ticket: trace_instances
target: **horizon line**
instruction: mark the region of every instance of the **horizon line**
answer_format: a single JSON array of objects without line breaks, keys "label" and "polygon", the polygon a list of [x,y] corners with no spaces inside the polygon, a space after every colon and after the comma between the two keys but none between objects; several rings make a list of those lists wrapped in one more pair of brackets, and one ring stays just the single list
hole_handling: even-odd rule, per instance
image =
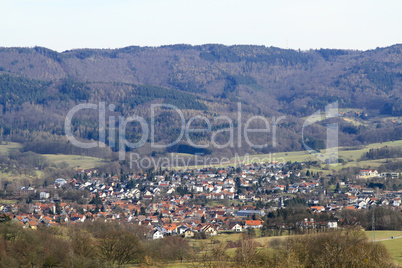
[{"label": "horizon line", "polygon": [[102,47],[104,48],[89,47],[71,48],[72,49],[62,50],[63,51],[53,49],[48,47],[39,45],[29,46],[0,46],[1,49],[8,49],[19,48],[34,49],[38,47],[48,49],[55,52],[59,53],[63,53],[75,51],[80,50],[116,50],[133,47],[144,48],[160,48],[177,46],[181,45],[193,47],[198,47],[212,45],[218,45],[227,47],[246,46],[250,46],[270,48],[277,48],[283,50],[303,51],[304,52],[324,49],[333,50],[338,50],[353,51],[364,52],[387,48],[402,45],[402,43],[397,43],[386,46],[381,46],[383,47],[377,46],[376,48],[368,49],[363,49],[341,48],[331,48],[327,47],[303,49],[297,48],[286,48],[275,46],[271,46],[255,44],[231,44],[229,45],[221,43],[211,43],[195,44],[197,45],[186,43],[174,43],[176,44],[152,45],[131,45],[119,47],[111,48]]}]

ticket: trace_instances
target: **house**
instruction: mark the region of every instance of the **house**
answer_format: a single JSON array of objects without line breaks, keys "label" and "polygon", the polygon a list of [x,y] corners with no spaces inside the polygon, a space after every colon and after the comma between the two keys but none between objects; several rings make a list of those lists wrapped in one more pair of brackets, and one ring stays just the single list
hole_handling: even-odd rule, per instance
[{"label": "house", "polygon": [[363,190],[362,188],[362,193],[365,194],[370,194],[368,195],[373,194],[374,194],[374,190],[370,188],[364,188]]},{"label": "house", "polygon": [[246,217],[251,216],[257,214],[261,215],[259,216],[263,216],[265,215],[264,211],[260,210],[238,210],[240,211],[236,212],[236,216],[241,217]]},{"label": "house", "polygon": [[159,221],[158,217],[156,216],[149,216],[148,218],[152,221],[150,222],[156,223],[160,222]]},{"label": "house", "polygon": [[161,191],[160,188],[156,188],[153,190],[153,194],[158,195],[162,192]]},{"label": "house", "polygon": [[399,177],[399,173],[391,172],[384,172],[380,174],[381,177],[386,178],[390,178],[394,179]]},{"label": "house", "polygon": [[272,190],[275,190],[284,191],[286,187],[285,185],[278,185]]},{"label": "house", "polygon": [[304,229],[308,229],[315,228],[317,226],[316,221],[312,218],[310,218],[310,220],[307,218],[305,218],[304,221],[296,222],[296,226],[299,228]]},{"label": "house", "polygon": [[32,229],[35,229],[36,231],[37,227],[37,223],[36,222],[32,220],[33,221],[28,221],[26,225],[28,227]]},{"label": "house", "polygon": [[212,236],[214,236],[218,234],[217,230],[211,225],[209,224],[205,225],[201,230],[203,232],[207,235]]},{"label": "house", "polygon": [[177,225],[175,224],[167,224],[169,225],[164,225],[163,227],[167,232],[169,234],[173,234],[175,232]]},{"label": "house", "polygon": [[323,212],[325,211],[325,207],[323,206],[311,206],[311,208],[310,208],[312,212]]},{"label": "house", "polygon": [[145,200],[152,200],[153,196],[151,195],[144,195],[143,198]]},{"label": "house", "polygon": [[132,194],[134,198],[139,199],[140,195],[140,190],[138,189],[134,189],[131,191],[131,195]]},{"label": "house", "polygon": [[223,193],[222,194],[226,197],[230,199],[234,199],[235,195],[234,196],[234,192],[230,192],[225,190],[221,192]]},{"label": "house", "polygon": [[349,188],[350,188],[350,192],[354,193],[356,194],[361,192],[362,188],[360,185],[350,185]]},{"label": "house", "polygon": [[156,232],[156,230],[161,232],[163,235],[168,233],[166,229],[164,227],[159,225],[155,225],[154,229]]},{"label": "house", "polygon": [[189,229],[187,229],[184,233],[184,237],[187,238],[191,238],[195,236],[193,235],[195,235],[193,230]]},{"label": "house", "polygon": [[163,238],[164,236],[162,232],[158,230],[154,230],[152,238],[154,240]]},{"label": "house", "polygon": [[238,197],[239,200],[245,200],[246,199],[246,195],[244,194],[239,194]]},{"label": "house", "polygon": [[81,215],[77,213],[73,213],[70,215],[70,219],[71,221],[80,222],[84,222],[86,218],[86,216],[85,215]]},{"label": "house", "polygon": [[205,189],[201,186],[193,186],[193,190],[196,192],[203,192],[204,190]]},{"label": "house", "polygon": [[40,199],[48,199],[50,197],[50,193],[44,192],[40,192]]},{"label": "house", "polygon": [[287,193],[291,193],[292,194],[297,193],[298,189],[299,188],[293,187],[289,187]]},{"label": "house", "polygon": [[310,199],[309,199],[308,203],[318,205],[319,203],[320,202],[318,197],[314,197]]},{"label": "house", "polygon": [[61,186],[65,185],[67,182],[66,180],[62,178],[59,178],[55,180],[54,184],[59,184]]},{"label": "house", "polygon": [[258,228],[262,228],[262,221],[260,220],[247,220],[246,219],[244,228],[254,228],[254,229]]},{"label": "house", "polygon": [[338,225],[336,221],[328,221],[327,226],[327,228],[332,229],[337,229],[338,227]]},{"label": "house", "polygon": [[186,231],[190,228],[184,225],[181,225],[176,228],[176,233],[180,235],[186,232]]},{"label": "house", "polygon": [[233,223],[229,225],[229,230],[230,230],[234,232],[241,232],[243,231],[243,227],[238,223]]},{"label": "house", "polygon": [[401,199],[399,198],[394,198],[392,204],[393,206],[398,207],[401,205]]},{"label": "house", "polygon": [[365,170],[361,170],[358,176],[357,175],[357,179],[365,179],[374,177],[378,177],[380,176],[377,170],[369,169]]}]

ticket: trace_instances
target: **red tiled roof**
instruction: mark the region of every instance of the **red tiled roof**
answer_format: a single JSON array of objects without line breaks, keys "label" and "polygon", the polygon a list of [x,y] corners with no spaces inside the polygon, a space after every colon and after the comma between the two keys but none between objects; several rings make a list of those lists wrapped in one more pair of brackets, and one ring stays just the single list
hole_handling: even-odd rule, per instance
[{"label": "red tiled roof", "polygon": [[246,225],[251,226],[257,226],[262,224],[263,223],[259,220],[246,220],[245,223]]}]

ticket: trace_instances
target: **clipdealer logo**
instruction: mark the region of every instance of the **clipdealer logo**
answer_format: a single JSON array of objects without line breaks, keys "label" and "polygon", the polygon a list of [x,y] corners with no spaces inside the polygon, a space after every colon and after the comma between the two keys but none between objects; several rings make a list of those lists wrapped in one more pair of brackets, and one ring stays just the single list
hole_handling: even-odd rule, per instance
[{"label": "clipdealer logo", "polygon": [[[190,118],[187,122],[182,111],[174,105],[168,104],[150,104],[150,125],[143,117],[135,115],[127,117],[121,116],[108,116],[108,146],[112,148],[116,148],[116,142],[118,145],[119,160],[126,160],[127,148],[136,149],[149,142],[152,148],[157,149],[165,149],[175,145],[183,140],[188,144],[196,148],[206,148],[211,147],[219,149],[230,147],[231,148],[241,148],[244,142],[252,148],[265,148],[270,145],[274,148],[277,146],[277,127],[278,123],[286,118],[284,115],[277,118],[272,117],[271,124],[268,119],[262,116],[253,116],[244,121],[242,116],[241,103],[237,103],[237,117],[234,121],[230,117],[220,115],[212,119],[199,115]],[[75,146],[82,148],[106,147],[106,105],[104,101],[98,104],[90,103],[78,104],[69,111],[65,119],[65,133],[69,141]],[[325,113],[322,115],[320,110],[307,118],[304,123],[302,129],[302,136],[303,146],[307,152],[313,155],[321,161],[332,165],[336,165],[338,161],[338,123],[327,124],[327,132],[325,153],[319,152],[313,149],[305,142],[304,133],[305,128],[312,124],[326,119],[333,118],[338,116],[338,101],[325,106]],[[72,120],[77,113],[86,109],[98,110],[99,116],[99,141],[84,142],[78,141],[73,134]],[[157,116],[157,109],[168,109],[179,116],[180,133],[175,140],[167,144],[158,144],[155,138],[156,134],[155,119]],[[141,160],[145,166],[152,166],[144,164],[152,162],[157,165],[163,162],[166,167],[181,163],[187,166],[189,162],[188,160],[174,158],[168,159],[151,160],[140,157],[138,153],[130,152],[130,163],[136,160],[138,166]],[[140,125],[142,130],[140,139],[135,142],[129,142],[126,138],[126,133],[127,125],[132,122],[136,122]],[[270,143],[260,144],[254,144],[248,136],[253,133],[271,134],[272,139]],[[211,138],[208,143],[202,144],[196,144],[191,139],[191,133],[210,133]],[[225,143],[219,143],[217,137],[221,133],[227,133],[230,139]],[[217,122],[226,123],[227,128],[212,130],[212,124]],[[264,127],[256,129],[249,127],[253,121],[259,121]],[[219,164],[231,162],[228,158],[224,157],[220,162],[218,158],[212,158],[213,162]],[[204,123],[205,128],[194,128],[193,123],[196,121]],[[107,108],[110,112],[114,112],[115,108],[115,104],[110,104]],[[118,130],[118,138],[115,137],[115,130]],[[236,128],[233,126],[237,124]]]},{"label": "clipdealer logo", "polygon": [[327,124],[326,146],[325,153],[319,152],[313,149],[305,143],[304,134],[305,128],[314,123],[339,116],[338,109],[338,101],[330,104],[325,107],[325,112],[323,115],[320,110],[319,110],[305,120],[302,130],[302,137],[303,145],[307,152],[313,155],[321,161],[333,166],[338,164],[338,136],[339,128],[338,123]]},{"label": "clipdealer logo", "polygon": [[[142,117],[136,115],[127,117],[121,116],[118,117],[118,141],[115,137],[116,121],[116,116],[109,116],[108,121],[108,146],[112,148],[116,148],[116,140],[118,144],[119,160],[125,160],[127,148],[136,149],[141,147],[148,141],[153,149],[163,149],[174,146],[183,140],[192,147],[199,148],[206,148],[211,147],[220,149],[229,147],[232,148],[240,148],[244,142],[252,148],[265,148],[269,146],[276,147],[277,143],[276,134],[278,123],[286,118],[285,116],[276,117],[272,116],[272,124],[266,117],[260,116],[253,116],[244,121],[242,116],[241,103],[237,103],[237,119],[233,121],[230,117],[222,115],[209,119],[205,116],[199,115],[190,118],[187,122],[183,113],[180,109],[173,105],[169,104],[150,104],[150,124]],[[65,119],[65,133],[69,141],[75,146],[82,148],[106,147],[106,105],[104,101],[98,104],[88,103],[76,105],[68,113]],[[78,141],[73,134],[72,122],[75,115],[79,112],[86,109],[98,110],[99,116],[99,141],[85,142]],[[157,110],[162,108],[170,110],[178,115],[180,119],[180,134],[176,139],[168,144],[158,144],[155,139],[156,135],[155,120],[157,116]],[[126,138],[126,131],[127,125],[132,122],[136,122],[140,124],[142,131],[140,140],[136,142],[129,142]],[[270,133],[272,138],[271,142],[263,144],[255,144],[250,139],[251,133],[259,133],[266,136]],[[191,139],[191,133],[209,133],[211,138],[206,144],[196,144]],[[229,138],[226,143],[219,143],[217,138],[220,133],[227,133]],[[224,123],[229,127],[213,130],[213,123]],[[264,127],[258,128],[251,128],[252,121],[258,121]],[[194,128],[195,121],[204,123],[205,128]],[[107,106],[110,112],[114,112],[115,105],[111,104]],[[233,126],[237,124],[236,128]]]}]

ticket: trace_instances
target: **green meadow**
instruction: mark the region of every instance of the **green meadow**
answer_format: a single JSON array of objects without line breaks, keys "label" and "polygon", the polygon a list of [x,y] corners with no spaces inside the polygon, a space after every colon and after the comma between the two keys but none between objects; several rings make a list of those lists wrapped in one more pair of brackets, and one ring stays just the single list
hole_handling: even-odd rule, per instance
[{"label": "green meadow", "polygon": [[86,156],[76,155],[53,154],[44,154],[43,156],[47,158],[50,163],[57,164],[66,163],[70,166],[68,167],[77,168],[88,169],[98,167],[106,164],[108,162],[101,158],[99,158]]},{"label": "green meadow", "polygon": [[[383,146],[394,147],[402,147],[402,140],[397,140],[399,141],[395,141],[380,143],[375,143],[364,146],[358,148],[350,147],[338,147],[338,157],[346,161],[346,164],[339,164],[335,166],[329,166],[329,169],[333,169],[337,170],[346,167],[355,167],[370,168],[368,167],[376,168],[382,164],[386,163],[387,159],[380,159],[368,161],[359,161],[360,157],[371,149],[385,147]],[[294,152],[286,152],[274,153],[259,155],[249,155],[242,157],[234,158],[233,157],[228,165],[232,165],[236,163],[242,163],[247,164],[255,162],[289,162],[287,161],[295,162],[299,162],[312,161],[319,160],[314,155],[310,154],[306,151],[296,151]],[[323,150],[319,156],[324,156],[326,150]],[[322,165],[325,166],[325,163]],[[397,160],[401,160],[400,158]]]},{"label": "green meadow", "polygon": [[[309,170],[316,172],[323,172],[323,174],[331,173],[331,170],[339,170],[348,167],[371,168],[377,168],[383,164],[387,163],[391,159],[380,159],[361,161],[359,160],[363,154],[368,152],[370,149],[379,148],[386,146],[391,147],[402,147],[402,140],[393,141],[380,143],[375,143],[364,146],[352,147],[338,147],[338,158],[343,159],[345,162],[341,164],[331,165],[326,165],[325,163],[321,163],[321,167],[313,167]],[[274,162],[285,163],[289,161],[294,162],[321,161],[314,156],[316,155],[310,154],[306,151],[295,151],[291,152],[281,152],[265,154],[253,155],[237,156],[230,159],[230,161],[214,165],[207,165],[207,167],[217,167],[236,166],[240,164],[244,164],[268,162]],[[173,154],[185,158],[194,158],[194,156],[186,154]],[[325,156],[325,150],[322,150],[319,154],[319,156]],[[189,166],[190,169],[198,167],[196,166]],[[392,159],[400,161],[402,158]],[[180,167],[175,167],[175,169],[180,169]]]},{"label": "green meadow", "polygon": [[[394,262],[400,265],[402,265],[402,231],[384,231],[380,230],[382,231],[375,231],[375,241],[379,241],[377,242],[380,243],[384,244],[391,256]],[[365,231],[366,234],[371,240],[372,236],[372,232],[370,231]],[[391,237],[396,237],[392,240]]]},{"label": "green meadow", "polygon": [[7,153],[11,151],[20,149],[22,147],[21,144],[13,142],[6,142],[2,141],[4,142],[0,142],[0,154],[3,153],[1,154]]},{"label": "green meadow", "polygon": [[[55,165],[59,166],[64,163],[68,165],[71,168],[77,168],[88,169],[102,166],[108,163],[108,161],[101,158],[85,156],[77,155],[53,154],[43,154],[51,165]],[[27,174],[18,174],[17,170],[11,171],[5,171],[0,170],[0,178],[4,178],[10,180],[25,178],[30,179],[38,178],[43,177],[44,171],[37,170],[33,173]],[[12,151],[18,150],[22,147],[21,144],[13,142],[0,142],[0,154],[7,154]]]}]

